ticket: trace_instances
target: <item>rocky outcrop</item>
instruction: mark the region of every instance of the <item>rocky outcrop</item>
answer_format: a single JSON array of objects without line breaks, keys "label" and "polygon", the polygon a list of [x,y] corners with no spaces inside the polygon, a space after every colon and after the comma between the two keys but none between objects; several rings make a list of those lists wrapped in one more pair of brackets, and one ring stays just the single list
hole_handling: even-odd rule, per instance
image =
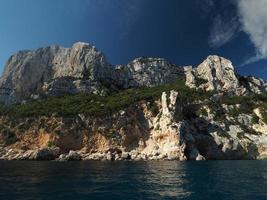
[{"label": "rocky outcrop", "polygon": [[[65,111],[74,111],[67,115],[61,114],[59,106],[55,109],[58,113],[47,112],[48,106],[43,106],[42,101],[38,101],[34,106],[46,110],[43,115],[16,115],[17,110],[4,107],[0,121],[0,159],[9,160],[50,160],[67,161],[90,160],[107,160],[111,161],[126,160],[201,160],[224,159],[267,159],[267,114],[264,95],[251,96],[255,94],[261,94],[266,91],[266,84],[263,80],[252,77],[244,77],[237,75],[231,62],[224,58],[217,56],[210,56],[196,68],[188,67],[183,68],[176,66],[161,58],[138,58],[126,65],[111,66],[106,60],[104,55],[93,46],[85,43],[75,43],[72,48],[53,46],[32,51],[22,51],[12,56],[7,63],[3,75],[0,80],[0,100],[8,104],[17,102],[22,104],[15,106],[23,114],[25,104],[33,102],[24,102],[25,98],[39,99],[45,96],[55,96],[63,94],[85,93],[103,95],[129,88],[162,86],[154,88],[136,90],[132,89],[121,93],[124,105],[117,104],[121,96],[102,97],[94,95],[95,99],[79,98],[79,102],[86,103],[78,111],[71,106]],[[240,96],[249,95],[242,99],[234,98],[224,102],[225,98],[235,95]],[[64,103],[65,99],[61,98],[56,104]],[[183,84],[177,88],[178,81],[174,81],[180,76],[179,84]],[[97,108],[91,112],[91,107],[96,104]],[[105,114],[105,103],[109,110]],[[102,115],[93,115],[99,111]],[[183,83],[183,77],[188,88]],[[27,110],[26,114],[32,113]],[[145,95],[140,94],[144,91]]]},{"label": "rocky outcrop", "polygon": [[161,58],[147,58],[141,57],[135,59],[126,65],[119,65],[115,66],[115,70],[116,82],[118,82],[114,84],[118,84],[124,88],[138,87],[142,86],[146,86],[150,87],[175,81],[179,77],[183,76],[183,68],[174,65],[170,63],[166,60]]},{"label": "rocky outcrop", "polygon": [[196,68],[188,67],[179,67],[161,58],[147,58],[143,57],[137,58],[126,65],[118,65],[112,66],[105,58],[104,54],[91,45],[86,43],[79,42],[74,44],[72,48],[66,48],[58,46],[52,46],[31,51],[21,51],[10,57],[5,66],[3,74],[0,80],[0,101],[5,103],[10,104],[31,98],[38,99],[44,96],[56,96],[64,94],[85,93],[104,95],[122,89],[145,86],[150,87],[172,82],[179,77],[186,76],[186,85],[192,88],[198,88],[208,91],[225,92],[240,95],[252,93],[259,94],[266,91],[266,84],[263,80],[252,77],[244,77],[237,75],[231,62],[224,58],[217,56],[210,56]]},{"label": "rocky outcrop", "polygon": [[[174,91],[167,92],[163,92],[160,100],[154,102],[154,106],[157,106],[158,112],[153,114],[150,101],[141,101],[137,105],[133,105],[110,116],[98,118],[82,115],[72,118],[65,118],[47,117],[20,119],[10,119],[6,117],[2,117],[0,121],[1,126],[0,137],[0,159],[11,160],[50,160],[67,161],[90,160],[108,160],[112,161],[123,160],[200,160],[223,159],[267,159],[267,129],[260,109],[255,109],[254,114],[240,113],[237,117],[233,118],[230,114],[242,105],[221,105],[225,112],[224,119],[216,117],[217,111],[207,105],[200,107],[197,116],[194,109],[185,105],[180,100],[179,91]],[[259,117],[255,120],[255,116]]]},{"label": "rocky outcrop", "polygon": [[89,92],[100,92],[102,91],[98,80],[105,77],[109,70],[109,65],[104,56],[104,55],[93,46],[85,43],[75,43],[72,48],[65,48],[57,46],[53,46],[45,48],[41,48],[34,51],[21,51],[11,56],[5,66],[3,74],[0,80],[1,96],[1,100],[7,102],[11,100],[16,101],[21,100],[34,94],[45,94],[54,95],[59,94],[62,92],[70,93],[86,91],[89,87]]},{"label": "rocky outcrop", "polygon": [[153,129],[150,133],[150,137],[146,143],[146,148],[141,152],[149,155],[153,155],[156,158],[164,158],[180,160],[186,160],[185,151],[186,146],[185,141],[185,134],[186,124],[183,122],[175,122],[174,117],[176,110],[176,103],[179,93],[175,91],[171,91],[169,95],[165,92],[163,93],[161,99],[161,110],[157,116],[152,120],[152,125]]},{"label": "rocky outcrop", "polygon": [[260,94],[267,91],[267,86],[263,80],[252,77],[244,77],[240,76],[236,73],[231,61],[221,57],[217,56],[207,56],[209,57],[200,64],[200,65],[195,68],[189,67],[185,67],[186,85],[192,88],[203,89],[201,90],[218,92],[231,93],[237,95],[242,95],[252,93]]},{"label": "rocky outcrop", "polygon": [[127,65],[111,66],[107,61],[104,54],[89,44],[79,42],[74,44],[72,48],[65,48],[58,46],[52,46],[31,51],[21,51],[10,57],[5,66],[3,74],[0,80],[0,101],[7,103],[19,102],[26,98],[32,97],[34,99],[42,97],[43,95],[54,96],[67,93],[70,94],[83,92],[104,95],[111,90],[123,89],[132,87],[149,86],[153,86],[173,81],[180,76],[183,70],[180,68],[171,64],[164,59],[152,58],[139,58],[134,60]]},{"label": "rocky outcrop", "polygon": [[59,155],[59,148],[42,148],[38,149],[32,150],[12,149],[0,149],[0,161],[1,159],[8,160],[29,160],[46,161],[55,160]]}]

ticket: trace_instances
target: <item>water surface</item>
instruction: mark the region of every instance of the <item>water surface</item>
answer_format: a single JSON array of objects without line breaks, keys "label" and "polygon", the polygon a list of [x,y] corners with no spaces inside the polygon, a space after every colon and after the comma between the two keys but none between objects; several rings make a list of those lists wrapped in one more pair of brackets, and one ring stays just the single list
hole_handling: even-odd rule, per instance
[{"label": "water surface", "polygon": [[138,199],[174,199],[197,200],[263,200],[267,199],[267,161],[215,161],[193,162],[160,161],[154,162],[97,162],[93,161],[87,162],[35,162],[13,161],[0,161],[0,200],[7,200],[12,199],[21,200],[75,200],[84,199],[88,200],[113,199],[127,200]]}]

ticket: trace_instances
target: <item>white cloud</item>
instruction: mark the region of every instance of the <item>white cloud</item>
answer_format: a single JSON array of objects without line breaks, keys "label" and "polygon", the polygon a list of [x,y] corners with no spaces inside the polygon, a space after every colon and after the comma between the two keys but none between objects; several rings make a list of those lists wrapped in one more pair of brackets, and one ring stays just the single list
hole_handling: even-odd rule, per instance
[{"label": "white cloud", "polygon": [[232,0],[231,2],[224,0],[217,1],[213,0],[204,0],[200,2],[204,5],[201,6],[202,15],[207,16],[212,20],[211,24],[209,37],[208,40],[210,47],[215,48],[216,48],[220,47],[229,42],[236,37],[241,30],[240,27],[240,23],[239,18],[234,11],[234,7],[235,9],[236,7]]},{"label": "white cloud", "polygon": [[265,58],[261,55],[259,54],[256,55],[251,57],[247,59],[242,63],[238,66],[236,67],[242,67],[249,64],[254,63],[263,59]]},{"label": "white cloud", "polygon": [[[222,12],[214,14],[214,19],[211,27],[209,39],[209,45],[214,48],[218,48],[227,43],[237,36],[240,31],[242,31],[248,34],[252,43],[255,47],[256,53],[252,57],[248,58],[245,62],[240,65],[241,66],[255,62],[263,59],[267,59],[267,0],[234,0],[230,2],[237,7],[237,15],[228,16],[229,13],[227,9],[222,9]],[[223,3],[220,5],[224,5],[224,2],[217,1],[213,0],[205,0],[204,2],[206,10],[212,14],[212,10],[216,10],[216,5],[219,5],[219,3]]]},{"label": "white cloud", "polygon": [[217,15],[214,20],[211,29],[209,39],[209,45],[214,48],[217,48],[227,43],[237,36],[237,33],[240,32],[240,25],[238,19],[239,18],[234,17],[229,20],[225,20],[225,18],[220,15]]},{"label": "white cloud", "polygon": [[245,63],[246,64],[258,61],[258,60],[265,59],[267,58],[267,0],[237,0],[238,12],[239,12],[240,22],[242,23],[242,27],[243,31],[247,33],[249,36],[256,49],[256,56],[253,57],[248,59]]}]

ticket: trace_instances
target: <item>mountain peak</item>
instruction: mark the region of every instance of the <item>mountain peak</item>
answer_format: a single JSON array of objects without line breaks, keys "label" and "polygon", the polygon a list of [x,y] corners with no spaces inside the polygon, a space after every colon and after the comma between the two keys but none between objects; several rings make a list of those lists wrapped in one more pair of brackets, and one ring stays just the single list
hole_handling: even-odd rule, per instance
[{"label": "mountain peak", "polygon": [[220,92],[231,92],[239,95],[251,91],[258,93],[265,91],[265,85],[260,81],[255,81],[255,79],[243,78],[240,83],[239,78],[235,71],[231,61],[216,55],[209,55],[200,65],[195,68],[186,67],[182,68],[172,64],[164,58],[138,57],[126,65],[115,66],[111,66],[106,59],[104,54],[95,47],[88,43],[80,42],[76,42],[71,49],[58,46],[52,46],[31,51],[25,51],[13,55],[7,62],[3,75],[0,79],[0,100],[7,103],[18,102],[33,95],[47,95],[52,96],[68,93],[77,93],[82,92],[100,94],[105,94],[111,90],[118,89],[144,86],[149,87],[171,82],[182,76],[186,76],[186,85],[192,88],[199,88],[208,91],[214,90]]},{"label": "mountain peak", "polygon": [[[266,91],[266,87],[264,86],[263,82],[254,80],[260,80],[254,77],[252,78],[254,79],[243,77],[242,81],[240,81],[240,76],[236,73],[233,65],[231,61],[223,57],[215,55],[210,55],[199,65],[195,68],[185,68],[186,80],[186,85],[192,88],[197,88],[202,89],[206,91],[214,91],[232,93],[236,95],[242,95],[246,94],[250,92],[257,93],[261,93]],[[254,82],[261,83],[256,85]]]}]

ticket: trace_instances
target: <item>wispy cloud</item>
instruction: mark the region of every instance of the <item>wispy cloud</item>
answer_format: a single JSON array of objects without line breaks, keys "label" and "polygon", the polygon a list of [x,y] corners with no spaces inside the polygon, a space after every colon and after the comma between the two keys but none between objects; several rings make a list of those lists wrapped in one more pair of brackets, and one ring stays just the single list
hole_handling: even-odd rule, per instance
[{"label": "wispy cloud", "polygon": [[267,59],[267,5],[267,1],[265,0],[237,0],[237,3],[240,21],[242,23],[242,27],[243,31],[247,33],[249,35],[250,39],[254,45],[256,50],[256,55],[246,60],[242,65],[244,65],[252,63],[258,61],[262,59]]},{"label": "wispy cloud", "polygon": [[[255,54],[244,61],[240,66],[243,66],[263,59],[267,59],[267,0],[237,0],[229,1],[223,0],[219,1],[213,0],[203,0],[203,6],[201,7],[204,14],[207,13],[211,16],[213,15],[213,20],[212,25],[210,29],[209,44],[212,48],[217,48],[222,46],[226,44],[235,38],[242,31],[248,34],[251,41],[255,47]],[[231,13],[226,7],[222,6],[230,3],[236,7],[236,11]],[[224,8],[219,10],[218,7]]]},{"label": "wispy cloud", "polygon": [[263,59],[265,58],[261,55],[258,54],[254,56],[248,58],[239,65],[236,67],[242,67],[249,64],[254,63]]},{"label": "wispy cloud", "polygon": [[217,15],[214,20],[210,31],[209,41],[209,45],[214,48],[217,48],[222,46],[230,41],[237,36],[240,31],[240,26],[238,18],[236,17],[231,18],[230,20],[226,19],[220,15]]},{"label": "wispy cloud", "polygon": [[240,22],[238,17],[234,11],[233,10],[235,7],[231,1],[229,4],[229,1],[223,0],[218,1],[214,0],[202,0],[200,5],[200,9],[202,13],[202,16],[207,17],[209,17],[206,19],[212,19],[210,29],[210,33],[208,39],[209,46],[213,48],[218,48],[224,45],[229,42],[236,37],[241,30],[240,27]]}]

